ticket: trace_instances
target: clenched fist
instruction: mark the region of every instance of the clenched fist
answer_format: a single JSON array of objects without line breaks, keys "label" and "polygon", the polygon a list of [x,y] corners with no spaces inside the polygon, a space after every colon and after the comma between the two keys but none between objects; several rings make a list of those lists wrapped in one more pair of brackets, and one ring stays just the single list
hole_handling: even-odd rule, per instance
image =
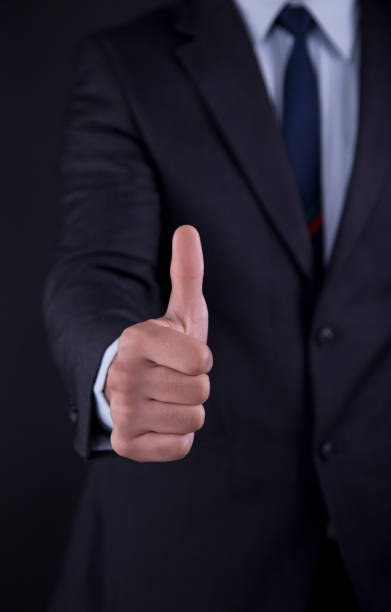
[{"label": "clenched fist", "polygon": [[114,427],[111,435],[111,443],[114,451],[121,456],[138,461],[170,461],[180,459],[187,455],[193,443],[194,433],[203,426],[205,415],[203,404],[209,396],[210,388],[208,373],[211,369],[213,361],[212,354],[206,343],[208,330],[208,311],[202,291],[204,264],[201,244],[198,232],[191,226],[181,226],[174,232],[170,272],[172,287],[168,308],[164,317],[132,325],[123,332],[119,341],[118,352],[109,369],[105,389],[105,394],[109,402]]}]

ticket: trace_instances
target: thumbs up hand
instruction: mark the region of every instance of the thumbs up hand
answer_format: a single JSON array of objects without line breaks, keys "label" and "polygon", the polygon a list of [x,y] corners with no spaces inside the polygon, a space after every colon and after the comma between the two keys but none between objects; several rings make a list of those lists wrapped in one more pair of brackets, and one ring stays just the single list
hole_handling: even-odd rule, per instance
[{"label": "thumbs up hand", "polygon": [[172,285],[172,290],[166,314],[159,319],[149,320],[131,326],[122,333],[119,341],[118,352],[109,369],[106,383],[105,392],[109,402],[114,427],[111,436],[112,449],[121,456],[138,461],[171,461],[184,458],[191,449],[195,432],[203,426],[205,417],[203,403],[208,399],[210,388],[208,373],[212,369],[213,357],[206,343],[208,331],[208,312],[202,289],[204,265],[201,243],[198,233],[193,226],[181,226],[174,232],[170,273]]}]

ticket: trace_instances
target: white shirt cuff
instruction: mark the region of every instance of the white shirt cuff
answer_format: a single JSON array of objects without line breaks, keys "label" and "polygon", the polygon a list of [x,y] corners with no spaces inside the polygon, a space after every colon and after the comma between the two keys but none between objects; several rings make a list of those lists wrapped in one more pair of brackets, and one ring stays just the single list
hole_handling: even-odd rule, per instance
[{"label": "white shirt cuff", "polygon": [[105,384],[108,371],[111,364],[118,351],[118,338],[105,350],[93,388],[93,392],[96,400],[96,411],[98,419],[104,428],[109,432],[111,432],[113,428],[113,423],[110,414],[110,408],[105,396],[104,391]]}]

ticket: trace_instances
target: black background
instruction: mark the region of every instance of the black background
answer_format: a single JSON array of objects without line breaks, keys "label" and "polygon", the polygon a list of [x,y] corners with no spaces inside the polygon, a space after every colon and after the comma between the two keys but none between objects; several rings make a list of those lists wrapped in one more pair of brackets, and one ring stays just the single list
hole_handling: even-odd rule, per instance
[{"label": "black background", "polygon": [[2,0],[0,11],[0,108],[1,244],[1,284],[0,301],[1,323],[1,423],[0,564],[0,610],[6,612],[44,610],[58,573],[82,482],[87,466],[74,452],[72,446],[72,428],[67,415],[64,389],[50,357],[41,315],[42,288],[51,260],[59,224],[57,167],[61,146],[63,118],[72,80],[72,61],[78,45],[89,33],[124,21],[161,3],[157,0],[51,0],[32,2],[13,0]]}]

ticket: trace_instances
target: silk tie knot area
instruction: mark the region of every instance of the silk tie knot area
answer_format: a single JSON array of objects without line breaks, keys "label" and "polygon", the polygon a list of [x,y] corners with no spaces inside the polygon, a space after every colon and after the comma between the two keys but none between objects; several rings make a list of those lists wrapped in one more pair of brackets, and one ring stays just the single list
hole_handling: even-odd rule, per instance
[{"label": "silk tie knot area", "polygon": [[296,38],[303,38],[308,34],[315,24],[313,18],[305,8],[301,6],[291,6],[287,5],[281,12],[277,20],[278,25],[279,25],[285,29]]}]

